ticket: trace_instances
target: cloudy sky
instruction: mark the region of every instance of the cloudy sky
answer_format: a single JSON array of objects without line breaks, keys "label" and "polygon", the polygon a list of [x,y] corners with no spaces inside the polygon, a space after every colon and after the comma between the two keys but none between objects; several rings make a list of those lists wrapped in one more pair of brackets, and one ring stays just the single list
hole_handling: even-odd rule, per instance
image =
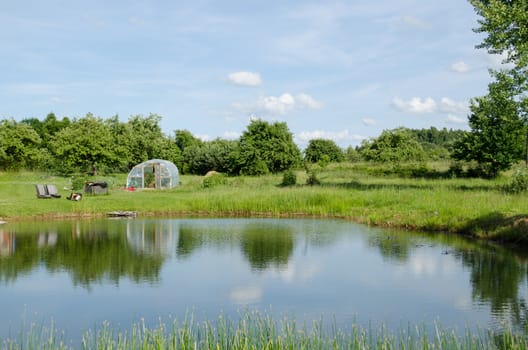
[{"label": "cloudy sky", "polygon": [[0,118],[43,118],[51,111],[59,117],[81,117],[90,112],[105,119],[118,114],[123,122],[133,115],[161,114],[164,133],[172,135],[174,130],[185,129],[202,139],[237,138],[247,127],[251,118],[285,122],[302,148],[310,138],[327,138],[335,140],[340,146],[357,145],[365,138],[379,135],[382,130],[403,126],[411,128],[444,127],[458,129],[467,129],[468,106],[470,98],[485,94],[489,79],[488,68],[498,68],[501,60],[475,48],[483,36],[472,31],[477,24],[477,17],[469,3],[463,0],[350,0],[346,1],[166,0],[87,0],[19,0],[0,2]]}]

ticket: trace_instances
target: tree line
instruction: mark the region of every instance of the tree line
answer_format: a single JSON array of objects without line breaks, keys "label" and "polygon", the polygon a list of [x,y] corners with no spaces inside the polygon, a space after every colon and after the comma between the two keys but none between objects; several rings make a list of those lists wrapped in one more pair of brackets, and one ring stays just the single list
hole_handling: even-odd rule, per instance
[{"label": "tree line", "polygon": [[58,118],[52,112],[42,120],[35,118],[25,119],[19,122],[9,119],[0,120],[0,170],[46,170],[58,174],[89,173],[93,175],[104,173],[127,172],[135,165],[146,160],[158,158],[169,160],[176,164],[182,173],[202,175],[212,170],[231,175],[260,175],[280,172],[301,166],[305,163],[321,163],[350,161],[397,162],[449,159],[457,140],[463,139],[464,131],[432,128],[426,129],[413,129],[401,128],[384,131],[379,137],[366,140],[359,146],[342,149],[333,140],[321,139],[312,139],[302,152],[296,144],[287,124],[283,122],[270,123],[262,120],[253,120],[237,140],[216,139],[211,141],[204,141],[196,137],[189,130],[175,130],[173,135],[164,134],[160,126],[161,116],[154,114],[147,116],[136,115],[123,122],[116,116],[106,119],[89,114],[80,118]]}]

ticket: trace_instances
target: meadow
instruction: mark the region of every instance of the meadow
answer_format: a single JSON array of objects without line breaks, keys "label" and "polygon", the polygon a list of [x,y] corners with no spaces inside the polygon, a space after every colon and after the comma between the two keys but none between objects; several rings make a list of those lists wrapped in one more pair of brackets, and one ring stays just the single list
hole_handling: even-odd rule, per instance
[{"label": "meadow", "polygon": [[[307,185],[308,175],[304,170],[296,171],[296,184],[292,186],[281,186],[283,175],[279,174],[254,177],[228,177],[226,183],[207,187],[203,184],[204,176],[180,175],[180,186],[170,190],[143,190],[129,191],[125,189],[126,174],[107,175],[83,180],[104,180],[110,185],[109,195],[84,195],[82,200],[77,202],[64,199],[71,193],[72,178],[32,172],[0,172],[0,219],[4,221],[103,216],[112,211],[135,211],[141,216],[186,216],[191,215],[212,216],[319,217],[340,218],[369,225],[461,234],[519,244],[528,242],[528,203],[525,193],[511,193],[504,190],[510,178],[506,175],[492,180],[472,178],[449,178],[442,176],[411,177],[386,174],[371,164],[339,163],[316,169],[316,176],[320,183],[316,185]],[[34,184],[56,184],[63,198],[57,199],[37,199]]]}]

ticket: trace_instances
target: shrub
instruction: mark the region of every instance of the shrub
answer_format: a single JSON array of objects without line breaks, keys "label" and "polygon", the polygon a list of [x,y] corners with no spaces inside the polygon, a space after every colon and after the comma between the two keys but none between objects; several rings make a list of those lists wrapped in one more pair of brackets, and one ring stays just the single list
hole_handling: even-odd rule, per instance
[{"label": "shrub", "polygon": [[342,149],[337,146],[334,141],[330,140],[322,139],[311,139],[308,145],[304,152],[304,160],[311,163],[315,163],[323,161],[327,163],[332,162],[341,162],[345,160],[345,157]]},{"label": "shrub", "polygon": [[317,177],[315,172],[314,171],[310,171],[308,174],[308,176],[306,184],[309,185],[313,186],[314,185],[320,185],[321,183],[319,179]]},{"label": "shrub", "polygon": [[528,168],[523,166],[515,169],[510,182],[506,187],[507,192],[514,193],[520,193],[528,191]]},{"label": "shrub", "polygon": [[76,191],[80,191],[84,189],[85,182],[89,179],[85,176],[81,175],[73,175],[71,178],[71,190]]},{"label": "shrub", "polygon": [[292,170],[288,170],[284,172],[282,181],[281,186],[292,186],[296,185],[297,181],[297,177],[295,172]]},{"label": "shrub", "polygon": [[206,188],[211,188],[219,185],[223,185],[227,184],[227,179],[225,175],[221,173],[215,172],[212,173],[207,175],[206,175],[203,181],[203,187]]}]

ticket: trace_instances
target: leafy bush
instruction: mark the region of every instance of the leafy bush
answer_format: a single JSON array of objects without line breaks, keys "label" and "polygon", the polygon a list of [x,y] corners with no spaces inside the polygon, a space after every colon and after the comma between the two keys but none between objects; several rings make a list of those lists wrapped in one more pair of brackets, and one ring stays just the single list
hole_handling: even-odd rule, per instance
[{"label": "leafy bush", "polygon": [[323,161],[327,163],[330,162],[340,162],[344,161],[345,157],[342,149],[337,146],[335,142],[331,140],[319,139],[311,139],[307,147],[304,151],[304,160],[313,163],[315,163]]},{"label": "leafy bush", "polygon": [[215,172],[212,173],[207,175],[206,175],[203,181],[203,184],[204,188],[211,188],[219,185],[223,185],[227,184],[227,179],[225,175],[221,173]]},{"label": "leafy bush", "polygon": [[520,193],[528,191],[528,168],[523,166],[515,169],[514,173],[510,182],[506,187],[506,191],[512,193]]},{"label": "leafy bush", "polygon": [[81,175],[73,175],[71,178],[71,190],[76,191],[80,191],[84,189],[85,182],[89,179],[85,176]]},{"label": "leafy bush", "polygon": [[297,177],[295,172],[292,170],[288,170],[284,172],[282,181],[281,186],[292,186],[296,185],[297,181]]},{"label": "leafy bush", "polygon": [[426,158],[424,150],[416,138],[408,129],[402,128],[391,130],[384,130],[381,135],[377,138],[363,141],[358,151],[364,160],[392,164],[397,164],[403,162],[422,162]]}]

